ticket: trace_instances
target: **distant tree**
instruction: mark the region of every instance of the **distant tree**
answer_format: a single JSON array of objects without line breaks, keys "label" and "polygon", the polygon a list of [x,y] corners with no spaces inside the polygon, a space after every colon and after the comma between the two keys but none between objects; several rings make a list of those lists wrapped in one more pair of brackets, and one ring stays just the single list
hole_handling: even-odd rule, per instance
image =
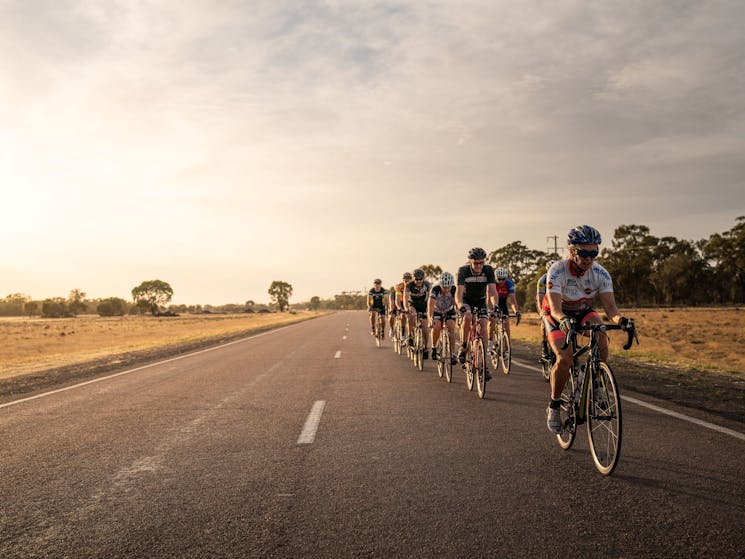
[{"label": "distant tree", "polygon": [[336,309],[356,309],[360,310],[366,308],[367,296],[359,291],[344,291],[340,294],[336,294],[334,297],[334,302],[329,306]]},{"label": "distant tree", "polygon": [[320,297],[316,296],[314,296],[310,298],[309,309],[314,311],[319,309],[320,307],[321,301]]},{"label": "distant tree", "polygon": [[291,297],[293,289],[291,284],[283,281],[275,280],[270,286],[268,292],[271,298],[272,302],[278,306],[280,312],[284,312],[289,307],[289,298]]},{"label": "distant tree", "polygon": [[510,278],[518,284],[525,278],[534,275],[540,266],[545,264],[546,257],[545,252],[529,249],[520,241],[515,241],[493,251],[488,255],[488,263],[496,267],[503,267],[508,270]]},{"label": "distant tree", "polygon": [[153,316],[157,316],[164,307],[171,301],[173,294],[173,290],[167,282],[156,280],[143,281],[140,285],[132,289],[131,293],[136,306],[139,308],[141,313],[150,312]]},{"label": "distant tree", "polygon": [[745,302],[745,216],[741,216],[736,219],[736,225],[731,229],[721,234],[712,234],[708,240],[702,243],[705,258],[712,263],[718,284],[722,286],[725,301],[740,304]]},{"label": "distant tree", "polygon": [[247,300],[244,305],[244,311],[247,312],[253,312],[255,304],[256,303],[252,300]]},{"label": "distant tree", "polygon": [[79,289],[75,288],[70,291],[67,302],[67,307],[70,313],[74,316],[88,309],[85,301],[86,293]]},{"label": "distant tree", "polygon": [[35,301],[26,301],[23,306],[24,313],[30,317],[33,316],[39,312],[39,302]]},{"label": "distant tree", "polygon": [[419,267],[425,274],[425,278],[433,282],[438,281],[441,274],[443,270],[439,265],[426,264]]},{"label": "distant tree", "polygon": [[621,226],[615,229],[613,238],[611,242],[612,248],[603,249],[601,255],[601,264],[606,268],[613,278],[615,292],[619,302],[639,306],[645,301],[650,302],[654,299],[654,288],[651,282],[651,277],[655,260],[655,252],[660,240],[651,235],[649,227],[642,225],[630,224]]},{"label": "distant tree", "polygon": [[118,316],[123,316],[127,313],[129,304],[123,299],[116,297],[111,297],[101,300],[99,303],[96,310],[99,315],[103,317]]},{"label": "distant tree", "polygon": [[29,301],[31,301],[31,297],[28,295],[20,293],[14,293],[8,295],[0,301],[0,316],[22,316],[24,314],[24,304]]},{"label": "distant tree", "polygon": [[59,318],[72,316],[67,306],[67,302],[64,298],[59,297],[46,299],[42,303],[42,317],[47,318]]}]

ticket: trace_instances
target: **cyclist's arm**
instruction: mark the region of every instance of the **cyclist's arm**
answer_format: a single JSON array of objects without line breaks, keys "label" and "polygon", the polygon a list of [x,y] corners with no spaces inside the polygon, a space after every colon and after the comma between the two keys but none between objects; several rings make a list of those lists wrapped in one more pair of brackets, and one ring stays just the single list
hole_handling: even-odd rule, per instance
[{"label": "cyclist's arm", "polygon": [[427,311],[427,319],[430,323],[433,322],[433,318],[435,303],[435,299],[430,297],[428,300]]},{"label": "cyclist's arm", "polygon": [[368,294],[367,299],[367,306],[369,310],[371,308],[373,303],[372,296]]},{"label": "cyclist's arm", "polygon": [[514,314],[516,314],[519,310],[518,305],[516,300],[516,296],[514,293],[510,293],[508,297],[508,303],[511,307]]},{"label": "cyclist's arm", "polygon": [[[487,284],[487,306],[490,311],[494,310],[498,305],[498,295],[496,287],[496,284],[489,283],[491,284]],[[488,305],[491,304],[491,306]]]},{"label": "cyclist's arm", "polygon": [[405,287],[403,294],[403,302],[404,310],[407,312],[411,311],[410,310],[411,300],[411,296],[409,291]]},{"label": "cyclist's arm", "polygon": [[562,309],[562,298],[560,293],[547,292],[546,297],[548,297],[549,302],[550,306],[550,312],[551,316],[555,321],[560,322],[562,318],[566,316]]},{"label": "cyclist's arm", "polygon": [[621,318],[620,314],[615,301],[614,293],[612,292],[599,293],[598,296],[607,316],[608,316],[613,323],[618,324]]},{"label": "cyclist's arm", "polygon": [[544,292],[543,294],[539,292],[539,293],[536,294],[536,306],[537,312],[540,316],[542,313],[542,295],[546,296]]},{"label": "cyclist's arm", "polygon": [[465,289],[464,285],[457,285],[455,295],[455,299],[456,309],[460,309],[464,306],[463,297]]}]

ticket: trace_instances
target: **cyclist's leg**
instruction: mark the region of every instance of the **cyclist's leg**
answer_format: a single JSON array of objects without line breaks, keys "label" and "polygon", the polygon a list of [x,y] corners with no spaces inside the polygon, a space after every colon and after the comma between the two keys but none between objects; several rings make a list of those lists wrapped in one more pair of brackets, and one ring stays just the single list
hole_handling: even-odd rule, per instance
[{"label": "cyclist's leg", "polygon": [[430,332],[428,321],[426,318],[426,314],[422,313],[423,315],[420,320],[422,326],[422,330],[424,338],[424,344],[425,352],[428,352],[432,347],[431,343]]},{"label": "cyclist's leg", "polygon": [[371,331],[371,334],[374,335],[375,331],[375,320],[377,315],[374,309],[369,310],[369,319]]},{"label": "cyclist's leg", "polygon": [[432,346],[433,348],[437,347],[442,330],[443,323],[442,318],[439,314],[434,314],[433,318],[432,339]]},{"label": "cyclist's leg", "polygon": [[461,363],[463,363],[465,359],[466,349],[469,337],[472,319],[471,311],[467,309],[462,315],[461,334],[461,346],[459,349],[458,358]]},{"label": "cyclist's leg", "polygon": [[563,350],[561,348],[567,338],[552,318],[548,316],[543,317],[546,326],[548,341],[557,358],[554,366],[551,372],[551,397],[554,401],[560,399],[561,394],[569,376],[572,362],[572,357],[571,346]]},{"label": "cyclist's leg", "polygon": [[[483,346],[485,351],[488,346],[488,338],[489,340],[488,331],[488,327],[489,320],[485,312],[479,311],[479,320],[481,324],[481,334]],[[485,360],[484,366],[486,370],[487,381],[489,378],[488,365]]]},{"label": "cyclist's leg", "polygon": [[447,319],[446,324],[447,330],[447,334],[449,337],[451,351],[453,351],[453,355],[451,357],[451,362],[455,363],[456,357],[454,352],[455,344],[455,322],[454,318],[450,318],[446,316]]}]

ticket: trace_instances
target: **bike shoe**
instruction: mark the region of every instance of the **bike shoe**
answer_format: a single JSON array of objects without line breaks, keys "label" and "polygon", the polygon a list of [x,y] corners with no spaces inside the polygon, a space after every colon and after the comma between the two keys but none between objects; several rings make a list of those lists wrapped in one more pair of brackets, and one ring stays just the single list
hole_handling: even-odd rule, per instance
[{"label": "bike shoe", "polygon": [[487,369],[486,371],[485,369],[485,375],[484,377],[485,381],[488,381],[492,379],[492,377]]},{"label": "bike shoe", "polygon": [[547,427],[550,432],[557,434],[561,434],[563,431],[563,427],[559,408],[551,408],[550,405],[547,408]]},{"label": "bike shoe", "polygon": [[432,350],[432,359],[433,361],[438,359],[437,350],[438,349],[434,348]]},{"label": "bike shoe", "polygon": [[450,360],[451,365],[453,365],[457,364],[457,360],[458,361],[456,356],[452,356]]},{"label": "bike shoe", "polygon": [[429,359],[429,351],[425,349],[424,351],[423,349],[422,359],[425,360]]},{"label": "bike shoe", "polygon": [[462,364],[466,363],[465,362],[466,352],[466,348],[462,346],[460,349],[457,357],[459,362]]}]

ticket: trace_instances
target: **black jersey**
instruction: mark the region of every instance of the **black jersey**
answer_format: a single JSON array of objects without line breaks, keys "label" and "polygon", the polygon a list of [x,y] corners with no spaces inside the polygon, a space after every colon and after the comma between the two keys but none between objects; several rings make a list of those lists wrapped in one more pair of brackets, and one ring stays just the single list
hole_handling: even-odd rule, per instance
[{"label": "black jersey", "polygon": [[457,285],[465,287],[464,299],[468,301],[477,301],[485,298],[488,284],[496,284],[493,266],[488,265],[484,265],[482,271],[478,274],[474,274],[469,263],[459,268],[457,279]]},{"label": "black jersey", "polygon": [[374,288],[370,288],[369,295],[372,300],[372,306],[380,308],[385,306],[384,303],[384,299],[388,292],[384,287],[379,290],[375,290]]},{"label": "black jersey", "polygon": [[412,281],[406,284],[405,288],[405,292],[410,294],[412,303],[419,304],[426,301],[431,289],[431,283],[426,280],[422,282],[421,286],[417,286],[415,281]]}]

